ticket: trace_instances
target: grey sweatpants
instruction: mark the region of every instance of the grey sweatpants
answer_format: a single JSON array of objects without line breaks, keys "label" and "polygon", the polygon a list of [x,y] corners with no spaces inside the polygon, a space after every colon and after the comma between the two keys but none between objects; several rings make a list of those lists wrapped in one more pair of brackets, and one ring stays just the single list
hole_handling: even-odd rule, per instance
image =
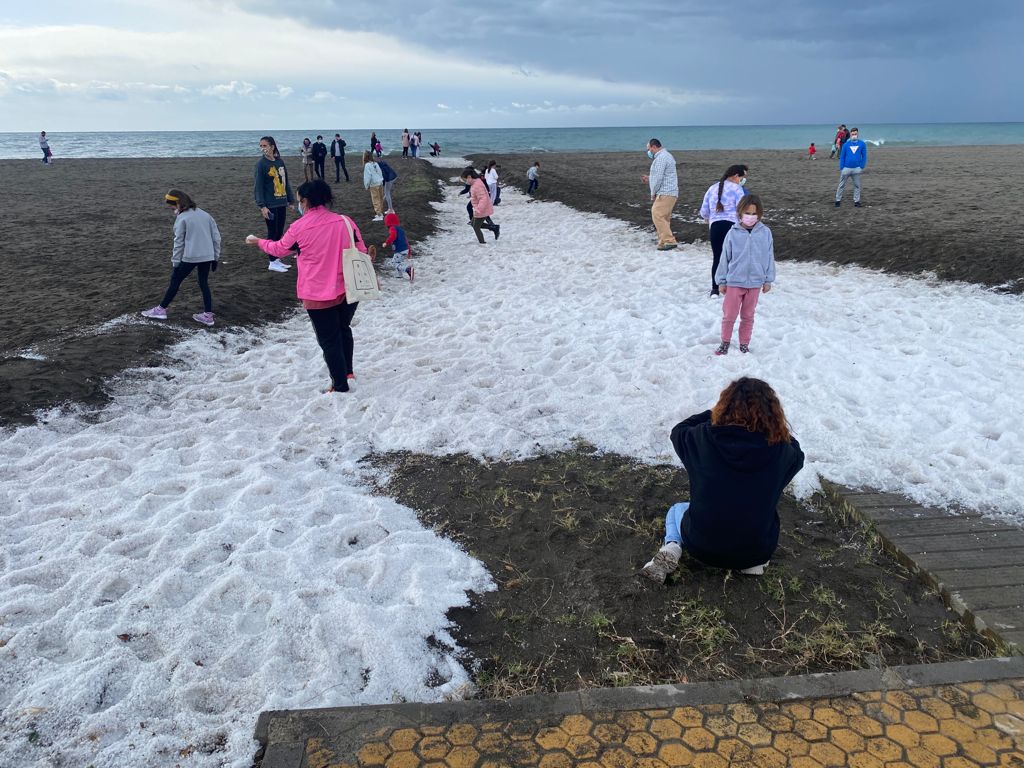
[{"label": "grey sweatpants", "polygon": [[384,181],[383,190],[383,195],[387,210],[394,210],[394,207],[391,192],[394,180]]},{"label": "grey sweatpants", "polygon": [[845,168],[841,170],[840,179],[836,193],[836,203],[841,202],[846,185],[848,179],[852,178],[853,184],[853,197],[855,203],[860,202],[861,196],[861,174],[863,169],[859,168]]}]

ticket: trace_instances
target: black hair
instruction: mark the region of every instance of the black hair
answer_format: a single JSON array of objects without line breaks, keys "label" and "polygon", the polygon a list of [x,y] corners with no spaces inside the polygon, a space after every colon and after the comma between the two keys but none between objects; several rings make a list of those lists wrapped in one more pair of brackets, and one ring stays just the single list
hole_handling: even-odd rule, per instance
[{"label": "black hair", "polygon": [[661,141],[656,138],[652,138],[648,141],[648,145],[656,147],[662,147]]},{"label": "black hair", "polygon": [[321,206],[330,206],[333,200],[333,195],[330,186],[324,181],[319,179],[302,183],[297,190],[299,198],[307,200],[311,208]]},{"label": "black hair", "polygon": [[[198,208],[196,204],[188,194],[176,188],[172,188],[166,193],[165,200],[168,204],[173,205],[177,210],[181,211]],[[178,198],[174,201],[167,198]]]},{"label": "black hair", "polygon": [[745,176],[748,167],[744,165],[733,165],[728,167],[720,180],[718,188],[718,201],[716,205],[716,211],[720,212],[724,211],[724,207],[721,198],[723,191],[725,181],[731,176],[738,175]]},{"label": "black hair", "polygon": [[321,135],[317,135],[317,140],[322,140],[323,138],[323,136]]},{"label": "black hair", "polygon": [[469,166],[461,173],[460,178],[465,179],[467,176],[473,179],[478,179],[481,177],[473,166]]},{"label": "black hair", "polygon": [[280,154],[276,142],[272,136],[267,135],[260,138],[260,142],[265,141],[269,143],[273,148],[273,153],[275,158],[280,158]]}]

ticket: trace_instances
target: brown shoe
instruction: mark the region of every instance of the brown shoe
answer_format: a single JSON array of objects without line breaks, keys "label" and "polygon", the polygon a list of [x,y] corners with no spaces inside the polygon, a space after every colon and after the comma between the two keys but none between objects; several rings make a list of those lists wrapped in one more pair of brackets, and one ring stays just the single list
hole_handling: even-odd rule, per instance
[{"label": "brown shoe", "polygon": [[678,243],[666,243],[658,246],[657,249],[659,251],[666,251],[678,248]]}]

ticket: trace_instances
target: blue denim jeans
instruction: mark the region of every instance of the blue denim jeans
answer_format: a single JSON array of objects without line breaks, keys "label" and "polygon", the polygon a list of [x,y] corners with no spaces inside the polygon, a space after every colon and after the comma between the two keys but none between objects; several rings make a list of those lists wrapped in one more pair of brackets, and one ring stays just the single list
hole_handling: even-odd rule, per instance
[{"label": "blue denim jeans", "polygon": [[681,533],[681,523],[684,516],[690,505],[688,502],[681,502],[675,504],[668,510],[665,523],[666,527],[665,540],[665,544],[673,542],[684,546],[684,540]]}]

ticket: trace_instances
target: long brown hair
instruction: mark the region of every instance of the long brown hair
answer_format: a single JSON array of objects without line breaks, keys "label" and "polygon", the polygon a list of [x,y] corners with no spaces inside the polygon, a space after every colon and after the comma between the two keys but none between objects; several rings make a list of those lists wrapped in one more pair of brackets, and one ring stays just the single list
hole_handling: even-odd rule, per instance
[{"label": "long brown hair", "polygon": [[711,420],[713,425],[720,426],[730,425],[744,427],[749,431],[764,434],[769,445],[788,443],[791,439],[790,429],[780,402],[774,390],[764,381],[756,378],[742,377],[729,384],[722,392],[718,401],[712,410]]}]

